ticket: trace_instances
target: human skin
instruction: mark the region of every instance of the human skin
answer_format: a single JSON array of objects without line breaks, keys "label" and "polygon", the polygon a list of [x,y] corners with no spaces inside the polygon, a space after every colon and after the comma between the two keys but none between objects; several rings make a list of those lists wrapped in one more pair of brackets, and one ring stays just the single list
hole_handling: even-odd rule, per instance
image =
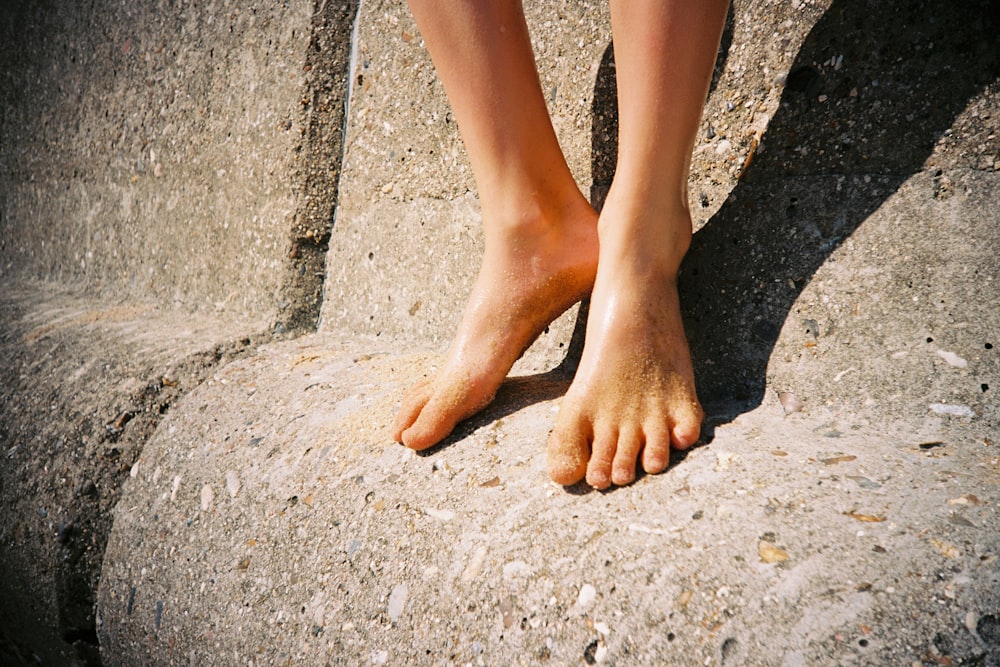
[{"label": "human skin", "polygon": [[616,0],[610,3],[619,96],[619,152],[616,174],[599,218],[576,187],[556,140],[541,91],[520,1],[448,3],[447,10],[428,0],[409,2],[452,106],[472,164],[482,205],[485,245],[483,264],[445,364],[434,377],[414,387],[404,400],[395,427],[396,440],[415,449],[426,449],[446,437],[458,422],[486,407],[519,355],[552,319],[593,290],[583,355],[548,442],[548,471],[553,480],[566,486],[584,479],[596,489],[633,482],[638,464],[652,474],[668,466],[670,448],[686,449],[697,441],[703,414],[696,393],[690,356],[681,318],[675,278],[693,233],[686,195],[691,152],[725,17],[727,1]]}]

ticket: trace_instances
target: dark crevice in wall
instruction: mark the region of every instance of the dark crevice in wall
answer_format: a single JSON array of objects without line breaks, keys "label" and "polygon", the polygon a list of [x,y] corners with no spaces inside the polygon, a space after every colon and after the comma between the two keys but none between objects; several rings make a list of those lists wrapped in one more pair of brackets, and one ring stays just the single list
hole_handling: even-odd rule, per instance
[{"label": "dark crevice in wall", "polygon": [[290,244],[277,317],[273,329],[275,334],[300,334],[317,329],[323,298],[327,251],[338,199],[339,181],[345,144],[346,105],[344,99],[348,93],[352,30],[360,0],[335,1],[315,0],[310,39],[304,68],[306,81],[301,100],[300,130],[302,134],[301,143],[296,147],[299,190],[296,194],[298,202],[290,238]]}]

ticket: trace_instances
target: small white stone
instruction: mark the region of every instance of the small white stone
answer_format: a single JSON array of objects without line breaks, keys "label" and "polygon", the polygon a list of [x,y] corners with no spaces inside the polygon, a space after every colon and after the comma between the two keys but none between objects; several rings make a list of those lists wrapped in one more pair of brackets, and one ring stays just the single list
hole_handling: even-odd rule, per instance
[{"label": "small white stone", "polygon": [[486,546],[480,545],[474,553],[463,573],[460,579],[465,583],[469,583],[475,580],[481,572],[489,551]]},{"label": "small white stone", "polygon": [[952,366],[959,368],[965,368],[968,364],[967,360],[952,352],[944,350],[937,350],[936,354],[942,358],[947,363]]},{"label": "small white stone", "polygon": [[610,628],[606,623],[602,622],[595,622],[593,625],[594,629],[600,634],[606,637],[610,634]]},{"label": "small white stone", "polygon": [[802,411],[804,407],[803,402],[792,392],[781,392],[779,395],[779,400],[786,415]]},{"label": "small white stone", "polygon": [[836,374],[833,379],[834,383],[839,383],[842,378],[849,373],[857,370],[854,366],[844,370]]},{"label": "small white stone", "polygon": [[518,576],[525,576],[530,574],[530,567],[524,562],[519,560],[515,560],[504,565],[503,572],[504,579],[511,579]]},{"label": "small white stone", "polygon": [[239,478],[236,472],[232,470],[226,472],[225,479],[227,490],[231,498],[235,498],[239,493],[241,486]]},{"label": "small white stone", "polygon": [[206,484],[202,487],[200,495],[201,503],[201,509],[206,512],[211,510],[214,499],[214,493],[210,485]]},{"label": "small white stone", "polygon": [[392,590],[389,596],[387,610],[390,621],[393,623],[397,622],[404,608],[408,595],[408,587],[404,584],[398,584]]},{"label": "small white stone", "polygon": [[579,610],[583,611],[591,605],[596,598],[596,590],[591,584],[585,584],[581,587],[576,604],[576,605]]},{"label": "small white stone", "polygon": [[427,515],[442,521],[449,521],[455,517],[455,513],[450,510],[441,510],[430,508],[424,510]]},{"label": "small white stone", "polygon": [[974,417],[976,415],[969,406],[963,405],[944,404],[940,403],[929,404],[929,409],[936,414],[947,415],[970,417]]},{"label": "small white stone", "polygon": [[387,663],[389,655],[387,650],[383,650],[373,653],[371,659],[373,664],[378,665],[383,665]]},{"label": "small white stone", "polygon": [[715,150],[718,155],[724,155],[732,150],[732,145],[730,141],[726,139],[722,139],[718,144]]}]

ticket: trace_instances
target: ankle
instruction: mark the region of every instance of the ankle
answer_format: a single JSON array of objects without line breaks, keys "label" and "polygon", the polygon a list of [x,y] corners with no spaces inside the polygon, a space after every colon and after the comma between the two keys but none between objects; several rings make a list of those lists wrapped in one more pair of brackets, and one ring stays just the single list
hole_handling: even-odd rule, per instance
[{"label": "ankle", "polygon": [[642,273],[652,273],[675,278],[681,263],[691,244],[692,236],[692,226],[690,214],[686,208],[678,208],[668,211],[645,209],[631,214],[605,207],[598,224],[601,264],[606,261],[630,266]]},{"label": "ankle", "polygon": [[547,244],[560,242],[574,230],[588,228],[596,231],[597,214],[574,186],[573,192],[544,197],[535,193],[524,198],[508,197],[501,205],[489,207],[483,202],[483,226],[487,244],[515,245],[522,248],[541,247]]}]

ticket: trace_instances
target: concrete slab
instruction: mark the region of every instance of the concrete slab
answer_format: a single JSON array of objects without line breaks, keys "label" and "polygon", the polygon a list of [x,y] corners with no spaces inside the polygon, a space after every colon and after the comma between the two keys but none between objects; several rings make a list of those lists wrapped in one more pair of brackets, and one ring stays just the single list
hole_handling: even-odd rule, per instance
[{"label": "concrete slab", "polygon": [[157,3],[127,4],[103,1],[85,5],[13,1],[0,6],[0,32],[5,46],[0,61],[0,103],[4,109],[0,161],[0,277],[82,285],[106,298],[155,301],[166,306],[245,318],[255,331],[278,322],[283,330],[315,325],[325,245],[335,207],[342,137],[345,79],[356,0],[317,3],[301,0],[260,8],[226,0],[201,9]]},{"label": "concrete slab", "polygon": [[6,285],[0,300],[0,356],[7,360],[0,370],[0,458],[0,503],[4,509],[0,523],[0,599],[0,657],[6,665],[37,658],[44,664],[72,664],[97,661],[94,602],[105,545],[111,526],[111,510],[120,498],[122,481],[164,413],[171,409],[183,393],[198,385],[212,368],[246,352],[259,343],[260,335],[247,335],[241,323],[162,309],[134,302],[113,306],[41,285],[23,286]]},{"label": "concrete slab", "polygon": [[851,404],[811,406],[787,416],[776,395],[731,422],[709,424],[709,443],[676,460],[670,471],[608,494],[555,486],[545,478],[543,446],[568,377],[543,374],[509,380],[494,406],[441,446],[422,456],[391,443],[387,430],[402,387],[433,363],[433,356],[398,353],[383,342],[318,335],[263,348],[258,355],[223,367],[169,414],[133,468],[107,550],[98,603],[102,652],[106,665],[224,662],[234,664],[654,664],[910,664],[936,655],[996,665],[1000,648],[992,634],[1000,603],[997,574],[1000,471],[995,432],[980,415],[950,415],[914,428],[849,421]]},{"label": "concrete slab", "polygon": [[99,664],[93,602],[107,535],[123,477],[163,413],[210,368],[278,334],[316,327],[326,246],[335,205],[342,143],[346,74],[356,2],[290,2],[261,8],[228,1],[197,8],[169,3],[40,3],[13,1],[0,4],[0,292],[0,350],[8,362],[0,372],[0,501],[5,506],[0,526],[0,663],[41,660],[44,664]]}]

